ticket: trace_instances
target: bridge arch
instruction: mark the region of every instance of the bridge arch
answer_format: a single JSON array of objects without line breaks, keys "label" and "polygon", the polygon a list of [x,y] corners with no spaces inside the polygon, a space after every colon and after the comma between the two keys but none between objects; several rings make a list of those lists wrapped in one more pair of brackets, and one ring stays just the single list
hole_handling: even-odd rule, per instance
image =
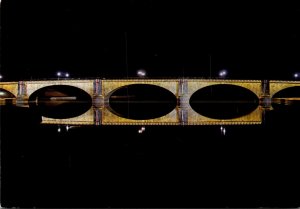
[{"label": "bridge arch", "polygon": [[120,87],[110,92],[106,97],[106,108],[110,110],[111,112],[124,118],[140,120],[147,119],[153,119],[161,117],[169,113],[176,108],[177,104],[177,98],[173,93],[166,89],[156,85],[148,84],[131,84],[126,86]]},{"label": "bridge arch", "polygon": [[149,119],[143,119],[139,120],[126,118],[121,117],[115,114],[106,108],[108,101],[109,97],[118,89],[131,85],[138,84],[152,85],[160,87],[172,93],[176,98],[178,95],[178,84],[179,80],[173,79],[164,80],[162,79],[132,79],[122,80],[124,79],[116,80],[118,79],[111,80],[107,80],[103,79],[102,82],[102,95],[104,98],[105,103],[105,107],[102,114],[103,118],[102,124],[113,125],[124,124],[131,125],[138,125],[143,124],[152,125],[163,124],[174,125],[178,124],[177,110],[175,109],[166,115],[157,118]]},{"label": "bridge arch", "polygon": [[18,95],[18,82],[0,82],[0,89],[2,89],[10,93],[15,97],[19,96]]},{"label": "bridge arch", "polygon": [[270,81],[270,98],[273,98],[275,94],[279,93],[279,92],[289,88],[296,87],[300,87],[300,81],[272,81],[274,80]]},{"label": "bridge arch", "polygon": [[92,104],[92,97],[88,93],[81,89],[77,87],[66,85],[51,85],[40,88],[31,94],[28,99],[29,107],[38,109],[41,115],[50,118],[63,119],[76,117],[83,114],[91,108]]},{"label": "bridge arch", "polygon": [[192,109],[199,114],[206,117],[214,119],[229,119],[238,118],[248,114],[255,110],[259,104],[259,98],[250,90],[240,86],[229,84],[214,84],[216,85],[211,85],[201,88],[194,93],[190,98],[189,103]]}]

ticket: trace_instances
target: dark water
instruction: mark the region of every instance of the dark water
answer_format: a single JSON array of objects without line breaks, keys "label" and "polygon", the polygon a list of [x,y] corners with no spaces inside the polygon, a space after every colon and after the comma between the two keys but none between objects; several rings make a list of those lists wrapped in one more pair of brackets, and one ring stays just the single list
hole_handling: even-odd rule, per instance
[{"label": "dark water", "polygon": [[299,124],[300,112],[299,103],[295,102],[289,105],[275,104],[274,110],[265,112],[265,119],[262,125],[237,126],[225,126],[226,134],[218,126],[146,126],[144,133],[138,134],[139,126],[94,126],[72,127],[67,131],[65,126],[60,126],[60,133],[57,125],[40,125],[41,115],[35,108],[21,108],[10,105],[1,106],[1,136],[2,204],[11,207],[82,207],[86,208],[91,207],[297,207],[300,202],[298,193],[299,171]]}]

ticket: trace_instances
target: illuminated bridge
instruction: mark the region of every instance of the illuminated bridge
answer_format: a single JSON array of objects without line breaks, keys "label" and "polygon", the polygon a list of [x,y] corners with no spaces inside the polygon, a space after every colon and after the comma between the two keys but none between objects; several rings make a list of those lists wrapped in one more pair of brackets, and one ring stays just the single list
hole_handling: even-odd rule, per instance
[{"label": "illuminated bridge", "polygon": [[[69,80],[60,80],[21,81],[15,82],[0,82],[0,101],[2,105],[10,103],[20,107],[41,108],[45,107],[46,102],[50,108],[56,105],[58,106],[67,103],[76,103],[84,106],[80,113],[60,116],[51,114],[46,111],[42,116],[42,124],[49,124],[92,125],[217,125],[228,124],[237,125],[258,124],[262,123],[262,112],[266,109],[271,109],[273,96],[287,89],[296,88],[300,87],[300,81],[250,80],[193,79],[109,79]],[[196,108],[197,104],[203,105],[205,103],[214,105],[219,102],[222,106],[232,102],[232,98],[237,97],[236,103],[242,102],[243,95],[249,95],[249,100],[255,105],[247,110],[245,114],[239,114],[235,117],[228,116],[219,118],[204,114]],[[152,103],[155,107],[155,103],[172,103],[162,115],[153,115],[148,118],[135,117],[134,112],[139,111],[138,106],[144,103]],[[230,99],[219,101],[218,100],[210,101],[204,99],[211,93],[211,87],[215,87],[223,92],[219,97],[222,98],[231,95]],[[136,108],[128,108],[128,115],[122,115],[114,108],[131,102],[136,103]],[[142,99],[138,101],[132,100],[131,88],[139,89]],[[153,112],[152,108],[148,106],[146,109],[141,109],[147,114]],[[147,91],[148,87],[158,91],[152,95]],[[199,101],[194,101],[195,97],[205,98]],[[131,112],[134,117],[129,117]],[[225,110],[224,115],[228,114]]]}]

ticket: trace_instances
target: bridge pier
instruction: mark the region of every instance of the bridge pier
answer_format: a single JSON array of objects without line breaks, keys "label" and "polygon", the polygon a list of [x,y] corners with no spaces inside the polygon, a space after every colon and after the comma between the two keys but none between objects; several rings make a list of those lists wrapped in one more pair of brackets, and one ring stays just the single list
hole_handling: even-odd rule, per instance
[{"label": "bridge pier", "polygon": [[16,106],[23,107],[29,107],[28,100],[27,91],[27,87],[25,82],[23,81],[19,81],[18,84],[18,94],[16,100]]},{"label": "bridge pier", "polygon": [[188,123],[188,110],[189,106],[188,89],[188,84],[186,80],[185,79],[181,79],[179,80],[178,97],[178,113],[179,123],[182,125],[187,125]]},{"label": "bridge pier", "polygon": [[259,100],[259,104],[261,105],[264,110],[271,110],[272,108],[272,101],[270,95],[270,85],[269,80],[262,80],[262,94]]},{"label": "bridge pier", "polygon": [[93,83],[93,95],[92,99],[93,111],[94,124],[97,125],[101,125],[102,121],[102,110],[104,106],[104,98],[102,92],[102,80],[98,79],[95,79]]},{"label": "bridge pier", "polygon": [[102,92],[102,80],[98,79],[96,79],[95,81],[94,79],[93,86],[93,92],[92,103],[94,107],[99,108],[103,108],[104,106],[104,100]]}]

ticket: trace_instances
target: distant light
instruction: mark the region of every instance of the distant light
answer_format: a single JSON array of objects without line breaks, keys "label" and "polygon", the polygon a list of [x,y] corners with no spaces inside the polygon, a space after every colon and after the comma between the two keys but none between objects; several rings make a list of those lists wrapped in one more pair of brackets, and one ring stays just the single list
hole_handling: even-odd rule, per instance
[{"label": "distant light", "polygon": [[57,132],[61,132],[61,128],[59,127],[57,130]]},{"label": "distant light", "polygon": [[226,134],[226,130],[225,127],[221,126],[220,129],[222,135],[225,135]]},{"label": "distant light", "polygon": [[137,71],[137,75],[140,77],[145,77],[146,75],[146,70],[142,69],[140,69]]},{"label": "distant light", "polygon": [[300,73],[295,73],[294,76],[294,78],[299,78],[300,77]]},{"label": "distant light", "polygon": [[61,76],[61,72],[57,72],[57,76]]},{"label": "distant light", "polygon": [[145,127],[143,125],[138,131],[139,134],[143,133],[145,131]]},{"label": "distant light", "polygon": [[1,80],[3,78],[1,74],[0,77]]},{"label": "distant light", "polygon": [[67,131],[71,128],[67,125],[66,128]]},{"label": "distant light", "polygon": [[68,72],[67,74],[66,72],[65,77],[69,77],[70,76]]},{"label": "distant light", "polygon": [[220,71],[219,74],[220,77],[226,77],[227,73],[228,73],[226,69],[224,69]]},{"label": "distant light", "polygon": [[5,94],[5,93],[1,91],[0,92],[0,96],[6,95]]}]

